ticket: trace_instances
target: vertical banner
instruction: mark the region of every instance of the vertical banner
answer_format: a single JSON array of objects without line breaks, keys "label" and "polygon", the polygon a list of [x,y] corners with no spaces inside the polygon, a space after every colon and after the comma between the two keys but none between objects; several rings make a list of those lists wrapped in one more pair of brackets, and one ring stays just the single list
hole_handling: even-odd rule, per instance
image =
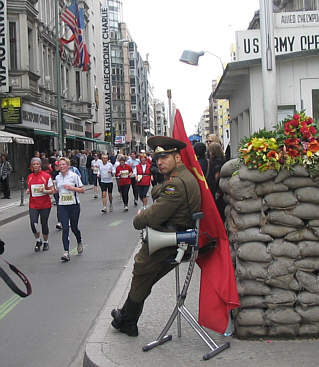
[{"label": "vertical banner", "polygon": [[0,93],[5,93],[9,92],[9,85],[8,64],[8,59],[7,38],[8,40],[7,33],[7,0],[0,0]]},{"label": "vertical banner", "polygon": [[111,66],[110,43],[110,37],[109,14],[107,0],[103,0],[101,6],[101,12],[102,34],[102,43],[103,65],[104,94],[104,119],[105,141],[111,141],[112,133],[112,116],[111,85]]}]

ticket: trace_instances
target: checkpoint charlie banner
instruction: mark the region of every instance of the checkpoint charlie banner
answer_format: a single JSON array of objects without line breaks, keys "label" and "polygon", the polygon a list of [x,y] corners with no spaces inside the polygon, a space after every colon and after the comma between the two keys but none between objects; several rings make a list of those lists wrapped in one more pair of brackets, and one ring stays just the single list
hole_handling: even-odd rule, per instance
[{"label": "checkpoint charlie banner", "polygon": [[8,65],[8,57],[7,38],[8,40],[7,33],[7,0],[0,0],[0,93],[4,93],[9,92],[9,86]]}]

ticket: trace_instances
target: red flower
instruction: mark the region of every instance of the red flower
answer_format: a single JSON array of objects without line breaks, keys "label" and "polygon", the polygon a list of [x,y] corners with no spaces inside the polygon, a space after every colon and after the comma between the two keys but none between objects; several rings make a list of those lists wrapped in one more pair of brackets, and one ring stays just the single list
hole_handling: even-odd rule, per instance
[{"label": "red flower", "polygon": [[306,121],[308,125],[312,124],[313,123],[313,119],[310,117],[308,117],[308,119]]},{"label": "red flower", "polygon": [[293,148],[289,148],[287,153],[289,153],[287,154],[291,157],[296,157],[300,155],[299,151],[298,150]]},{"label": "red flower", "polygon": [[298,114],[294,114],[293,117],[294,120],[299,120],[300,119],[300,115]]},{"label": "red flower", "polygon": [[296,119],[294,119],[289,122],[293,127],[298,127],[299,123],[300,122]]},{"label": "red flower", "polygon": [[319,151],[319,141],[315,140],[314,140],[310,142],[308,146],[308,149],[313,153],[315,153]]},{"label": "red flower", "polygon": [[312,135],[315,135],[317,132],[316,128],[314,126],[310,126],[309,130]]},{"label": "red flower", "polygon": [[309,127],[301,127],[300,129],[300,133],[302,134],[305,139],[306,137],[306,139],[310,137],[311,133],[310,135],[310,129],[307,128]]},{"label": "red flower", "polygon": [[299,145],[300,141],[299,139],[295,138],[289,138],[284,141],[284,142],[286,146],[295,146]]}]

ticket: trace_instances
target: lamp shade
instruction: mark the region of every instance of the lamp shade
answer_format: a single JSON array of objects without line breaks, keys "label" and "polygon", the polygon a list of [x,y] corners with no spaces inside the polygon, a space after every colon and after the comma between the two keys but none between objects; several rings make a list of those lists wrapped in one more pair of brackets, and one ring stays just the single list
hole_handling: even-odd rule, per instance
[{"label": "lamp shade", "polygon": [[197,52],[188,50],[184,50],[180,59],[179,60],[179,61],[192,65],[198,65],[198,61],[199,57],[204,55],[204,51]]}]

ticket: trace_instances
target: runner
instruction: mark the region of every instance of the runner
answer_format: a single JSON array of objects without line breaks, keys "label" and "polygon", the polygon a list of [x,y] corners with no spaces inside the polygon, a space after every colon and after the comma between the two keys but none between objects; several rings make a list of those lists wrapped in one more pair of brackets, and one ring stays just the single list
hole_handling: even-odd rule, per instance
[{"label": "runner", "polygon": [[109,211],[111,212],[113,211],[112,202],[113,180],[113,176],[115,172],[114,168],[111,162],[109,160],[108,162],[108,157],[106,154],[102,154],[101,159],[102,157],[102,161],[99,165],[98,177],[100,186],[101,187],[103,207],[101,211],[104,213],[108,212],[107,211],[107,197],[106,192],[108,192],[109,202]]},{"label": "runner", "polygon": [[99,165],[100,165],[102,161],[98,158],[98,154],[96,153],[94,153],[92,162],[91,163],[93,179],[93,198],[98,198],[98,179]]},{"label": "runner", "polygon": [[131,176],[131,184],[133,192],[134,198],[134,204],[136,207],[138,200],[138,191],[136,185],[136,167],[140,162],[140,161],[136,156],[136,152],[131,152],[131,156],[130,157],[127,161],[126,163],[132,168],[133,172]]},{"label": "runner", "polygon": [[78,254],[82,254],[83,248],[81,237],[81,233],[78,227],[80,212],[80,203],[78,197],[78,193],[84,193],[84,188],[80,178],[77,174],[69,170],[70,164],[70,160],[63,157],[59,159],[59,164],[60,174],[56,176],[56,187],[55,192],[59,192],[60,217],[63,229],[62,234],[62,238],[64,250],[64,254],[61,258],[62,263],[70,261],[69,250],[69,224],[70,222],[71,229],[75,236],[77,241],[77,250]]},{"label": "runner", "polygon": [[121,189],[121,193],[124,206],[124,211],[128,211],[128,194],[131,182],[132,169],[129,165],[125,163],[125,158],[123,155],[119,160],[120,164],[116,169],[116,177],[119,177],[119,185]]},{"label": "runner", "polygon": [[47,251],[49,249],[48,238],[49,233],[48,220],[51,208],[51,199],[49,195],[53,193],[53,184],[51,176],[47,173],[41,170],[41,159],[34,157],[31,161],[31,166],[32,172],[27,179],[27,192],[30,196],[29,203],[29,212],[31,229],[36,240],[35,249],[34,247],[35,252],[39,252],[41,248],[42,244],[40,233],[38,229],[38,220],[40,215],[43,240],[43,251]]},{"label": "runner", "polygon": [[140,157],[141,163],[136,166],[136,182],[138,193],[140,198],[143,203],[143,208],[146,209],[147,203],[147,195],[149,188],[151,180],[151,174],[150,169],[151,165],[147,158],[146,154],[140,154]]}]

